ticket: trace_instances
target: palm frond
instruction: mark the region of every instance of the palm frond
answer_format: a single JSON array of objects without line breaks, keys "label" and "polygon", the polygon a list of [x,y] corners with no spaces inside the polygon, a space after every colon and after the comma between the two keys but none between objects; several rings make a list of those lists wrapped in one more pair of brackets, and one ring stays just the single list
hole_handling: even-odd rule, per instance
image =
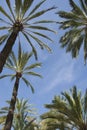
[{"label": "palm frond", "polygon": [[0,5],[0,12],[6,16],[13,24],[14,22],[12,19],[2,7]]},{"label": "palm frond", "polygon": [[84,107],[84,112],[87,113],[87,89],[84,96],[84,105],[83,103]]},{"label": "palm frond", "polygon": [[11,77],[13,75],[11,74],[6,74],[1,76],[0,75],[0,79],[8,77]]},{"label": "palm frond", "polygon": [[0,45],[8,38],[8,34],[6,34],[1,36],[0,37]]},{"label": "palm frond", "polygon": [[22,53],[20,40],[19,41],[18,53],[18,61],[19,63],[17,64],[20,64]]},{"label": "palm frond", "polygon": [[11,26],[13,25],[11,23],[7,21],[2,18],[0,18],[0,22],[2,22]]},{"label": "palm frond", "polygon": [[32,76],[36,76],[42,78],[42,76],[41,75],[37,73],[32,71],[33,72],[28,71],[30,72],[24,72],[23,74],[31,75]]},{"label": "palm frond", "polygon": [[42,63],[35,63],[27,67],[25,67],[24,71],[33,69],[37,67],[41,67]]},{"label": "palm frond", "polygon": [[33,15],[31,14],[35,14],[34,13],[38,8],[39,10],[39,7],[47,0],[43,0],[37,4],[29,14],[28,16]]},{"label": "palm frond", "polygon": [[26,83],[25,84],[31,88],[32,93],[34,93],[34,89],[30,82],[23,77],[22,76],[22,80]]},{"label": "palm frond", "polygon": [[34,0],[24,0],[22,5],[22,9],[21,9],[22,11],[21,14],[22,12],[22,16],[23,18],[25,14],[30,7],[33,3]]},{"label": "palm frond", "polygon": [[29,25],[29,28],[33,29],[37,30],[35,29],[40,30],[49,31],[55,33],[57,32],[53,30],[46,27],[40,26],[35,26],[31,25],[33,26]]},{"label": "palm frond", "polygon": [[32,44],[32,43],[26,33],[23,32],[23,34],[26,39],[31,47],[34,54],[36,61],[38,59],[37,54],[37,52],[35,48]]},{"label": "palm frond", "polygon": [[17,20],[20,20],[20,11],[22,4],[22,0],[15,0],[15,9],[17,17]]},{"label": "palm frond", "polygon": [[40,21],[33,22],[33,24],[37,24],[44,23],[56,23],[56,21],[48,20],[38,20]]},{"label": "palm frond", "polygon": [[41,49],[45,49],[44,48],[48,50],[50,53],[51,51],[50,47],[49,47],[39,39],[35,36],[30,34],[30,33],[27,32],[27,34],[31,37],[37,42]]},{"label": "palm frond", "polygon": [[[10,57],[13,62],[15,66],[17,66],[17,62],[16,57],[13,51],[12,52],[11,50]],[[7,62],[8,64],[8,59]]]},{"label": "palm frond", "polygon": [[76,12],[77,14],[82,16],[83,18],[84,14],[83,11],[79,8],[80,7],[76,5],[74,1],[73,3],[73,0],[69,0],[70,4],[73,9],[72,11]]},{"label": "palm frond", "polygon": [[53,42],[53,40],[49,37],[46,35],[42,34],[38,32],[31,32],[33,33],[44,38],[49,40],[49,41]]},{"label": "palm frond", "polygon": [[5,30],[10,28],[11,27],[4,26],[2,27],[0,27],[0,30]]},{"label": "palm frond", "polygon": [[13,12],[12,9],[10,2],[10,0],[6,0],[6,2],[10,11],[12,15],[14,20],[15,20],[15,17]]},{"label": "palm frond", "polygon": [[26,22],[33,19],[38,17],[46,13],[51,10],[55,9],[57,7],[51,7],[51,8],[44,10],[43,10],[32,15],[31,15],[25,19],[24,19]]},{"label": "palm frond", "polygon": [[84,0],[79,0],[80,2],[80,4],[82,8],[85,13],[86,15],[87,13],[87,7],[83,1]]}]

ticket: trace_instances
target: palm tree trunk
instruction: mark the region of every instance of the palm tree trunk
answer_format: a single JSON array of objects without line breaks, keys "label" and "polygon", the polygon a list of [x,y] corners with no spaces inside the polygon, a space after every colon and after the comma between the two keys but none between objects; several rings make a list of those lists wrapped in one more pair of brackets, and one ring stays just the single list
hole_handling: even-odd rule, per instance
[{"label": "palm tree trunk", "polygon": [[20,31],[14,31],[16,32],[13,31],[9,37],[6,44],[0,54],[0,74],[2,72],[4,64],[5,64],[6,60],[10,53],[14,44],[16,39],[19,32]]},{"label": "palm tree trunk", "polygon": [[4,130],[11,130],[12,124],[14,113],[15,107],[17,96],[19,84],[20,77],[17,77],[16,75],[16,80],[14,85],[13,92],[11,100],[8,114],[6,120]]}]

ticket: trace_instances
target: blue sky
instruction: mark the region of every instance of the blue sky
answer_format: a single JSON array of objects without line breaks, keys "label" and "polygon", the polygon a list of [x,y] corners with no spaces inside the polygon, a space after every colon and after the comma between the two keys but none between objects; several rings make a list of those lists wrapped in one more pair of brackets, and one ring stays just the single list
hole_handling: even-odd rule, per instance
[{"label": "blue sky", "polygon": [[[76,85],[78,89],[84,92],[87,87],[87,64],[85,67],[84,63],[83,54],[83,50],[81,49],[79,56],[77,59],[72,59],[71,54],[69,53],[66,54],[65,49],[60,48],[59,38],[63,35],[63,31],[61,30],[59,30],[59,25],[52,24],[54,25],[47,25],[58,32],[56,35],[52,33],[48,33],[47,35],[49,35],[54,41],[54,43],[48,43],[52,49],[52,53],[50,55],[46,50],[44,51],[40,50],[40,48],[38,48],[39,63],[40,62],[42,62],[42,67],[37,70],[43,77],[43,79],[36,78],[33,77],[29,79],[32,83],[35,89],[35,93],[33,95],[31,92],[29,88],[28,89],[22,81],[20,84],[20,89],[19,87],[18,97],[21,98],[29,99],[29,103],[34,104],[34,107],[37,108],[39,114],[41,114],[47,110],[44,108],[44,104],[49,104],[55,95],[59,95],[62,91],[69,91],[69,90],[72,86]],[[54,13],[60,10],[68,10],[70,9],[69,5],[68,0],[47,0],[42,7],[43,8],[47,8],[53,6],[53,5],[58,7],[58,9],[50,14],[51,13],[49,13],[43,17],[45,18],[52,18],[52,19],[60,21],[61,19]],[[5,78],[7,79],[0,80],[0,107],[2,107],[6,105],[5,101],[11,99],[12,90],[14,83],[14,82],[11,83],[9,78]],[[0,5],[4,6],[5,8],[5,0],[4,1],[0,1]],[[14,47],[15,53],[17,50],[17,44],[16,43]],[[28,48],[27,43],[26,46],[24,44],[23,47],[26,50],[29,50],[25,48]],[[35,2],[39,2],[41,0],[35,0]],[[0,47],[0,51],[1,49],[3,47]],[[2,71],[5,72],[5,71],[6,70]]]}]

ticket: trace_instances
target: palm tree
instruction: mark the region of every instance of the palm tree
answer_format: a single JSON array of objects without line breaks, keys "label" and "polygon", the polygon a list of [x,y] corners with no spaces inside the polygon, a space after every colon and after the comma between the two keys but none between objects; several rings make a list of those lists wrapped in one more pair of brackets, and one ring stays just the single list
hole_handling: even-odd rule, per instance
[{"label": "palm tree", "polygon": [[[82,130],[87,130],[87,89],[86,91],[84,95],[85,96],[82,96],[80,91],[77,91],[77,89],[75,85],[70,91],[72,93],[64,92],[63,91],[62,96],[55,96],[54,101],[53,99],[52,104],[48,104],[47,103],[46,108],[50,109],[50,111],[42,115],[42,118],[45,120],[49,119],[49,122],[44,121],[48,124],[45,124],[49,127],[53,126],[55,128],[56,125],[56,129],[54,130],[58,129],[63,130],[67,129],[68,130],[75,130],[73,129]],[[59,127],[61,126],[65,127],[63,128]],[[51,120],[54,120],[52,123]],[[54,124],[55,122],[55,126]]]},{"label": "palm tree", "polygon": [[[16,105],[15,106],[14,117],[12,125],[14,130],[35,130],[33,129],[38,127],[38,123],[37,125],[35,121],[36,118],[34,118],[36,115],[36,109],[33,108],[31,103],[30,105],[28,102],[28,100],[22,99],[18,99],[17,97]],[[1,115],[0,120],[2,122],[0,122],[2,125],[3,127],[6,118],[6,114],[8,113],[9,108],[7,107],[3,107],[3,109],[2,107],[0,111]],[[8,104],[10,104],[10,101],[7,101]]]},{"label": "palm tree", "polygon": [[78,3],[79,1],[78,6],[76,3],[77,1],[69,0],[69,3],[72,9],[72,10],[68,12],[64,11],[60,11],[56,14],[59,14],[60,17],[64,19],[60,22],[58,22],[60,25],[60,29],[66,30],[64,35],[60,38],[61,47],[66,48],[66,52],[71,52],[73,58],[78,56],[80,49],[83,43],[84,55],[84,61],[86,64],[87,54],[87,1],[85,0],[79,0]]},{"label": "palm tree", "polygon": [[14,115],[13,126],[14,130],[30,130],[30,127],[32,127],[32,130],[34,130],[34,127],[38,127],[37,126],[34,121],[35,120],[37,119],[35,118],[34,117],[36,113],[35,109],[33,108],[32,108],[31,104],[28,103],[28,100],[24,100],[24,99],[19,100],[17,99],[16,107]]},{"label": "palm tree", "polygon": [[[6,1],[6,3],[9,9],[10,13],[10,14],[7,13],[5,9],[1,6],[0,7],[0,13],[5,17],[1,18],[0,17],[0,22],[5,23],[3,27],[3,24],[0,28],[1,31],[6,29],[7,33],[1,36],[0,39],[0,44],[1,44],[6,41],[6,43],[0,54],[0,72],[1,72],[8,56],[11,51],[14,44],[18,35],[19,35],[19,32],[21,32],[28,42],[31,47],[33,52],[34,52],[35,57],[37,60],[37,52],[31,40],[33,39],[41,48],[42,49],[46,48],[49,52],[50,51],[52,50],[39,38],[44,38],[52,42],[52,39],[48,36],[44,34],[39,32],[41,30],[53,32],[55,33],[56,32],[52,30],[45,26],[42,25],[48,23],[52,23],[55,21],[47,20],[38,20],[39,17],[44,15],[46,13],[56,8],[54,7],[53,7],[46,9],[40,11],[39,9],[41,6],[46,0],[42,0],[31,10],[29,10],[31,7],[34,1],[35,0],[15,0],[15,6],[13,10],[12,5],[14,3],[10,3],[13,1],[7,0]],[[8,18],[8,22],[7,20]],[[35,20],[36,18],[36,22]]]},{"label": "palm tree", "polygon": [[33,55],[32,51],[31,53],[28,53],[22,52],[21,48],[21,44],[19,44],[18,55],[17,59],[16,56],[13,51],[11,53],[8,59],[7,60],[5,67],[6,67],[11,70],[15,72],[14,74],[7,74],[0,76],[0,79],[3,78],[10,76],[11,76],[11,80],[14,80],[12,79],[16,78],[13,90],[12,98],[10,104],[9,112],[8,113],[5,124],[5,128],[3,129],[8,130],[12,129],[11,128],[12,123],[13,119],[13,115],[15,107],[16,100],[19,86],[19,82],[21,78],[25,83],[26,85],[31,87],[32,92],[34,92],[33,86],[31,85],[30,81],[25,78],[24,75],[28,75],[31,76],[29,75],[41,77],[42,76],[37,73],[31,70],[37,67],[40,67],[41,65],[41,63],[36,63],[26,66],[26,65],[32,56]]}]

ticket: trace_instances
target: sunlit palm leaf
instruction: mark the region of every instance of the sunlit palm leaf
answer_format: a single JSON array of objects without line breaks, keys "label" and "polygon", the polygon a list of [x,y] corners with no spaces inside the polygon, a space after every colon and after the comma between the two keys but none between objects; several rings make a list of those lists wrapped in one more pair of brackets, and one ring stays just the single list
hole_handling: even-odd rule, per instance
[{"label": "sunlit palm leaf", "polygon": [[29,66],[24,69],[26,72],[26,70],[30,70],[36,68],[37,67],[41,67],[41,63],[36,63],[34,64],[33,64]]},{"label": "sunlit palm leaf", "polygon": [[32,4],[34,0],[24,0],[22,7],[22,17],[23,17]]},{"label": "sunlit palm leaf", "polygon": [[15,0],[15,9],[17,17],[18,20],[20,17],[20,11],[22,4],[22,0]]}]

